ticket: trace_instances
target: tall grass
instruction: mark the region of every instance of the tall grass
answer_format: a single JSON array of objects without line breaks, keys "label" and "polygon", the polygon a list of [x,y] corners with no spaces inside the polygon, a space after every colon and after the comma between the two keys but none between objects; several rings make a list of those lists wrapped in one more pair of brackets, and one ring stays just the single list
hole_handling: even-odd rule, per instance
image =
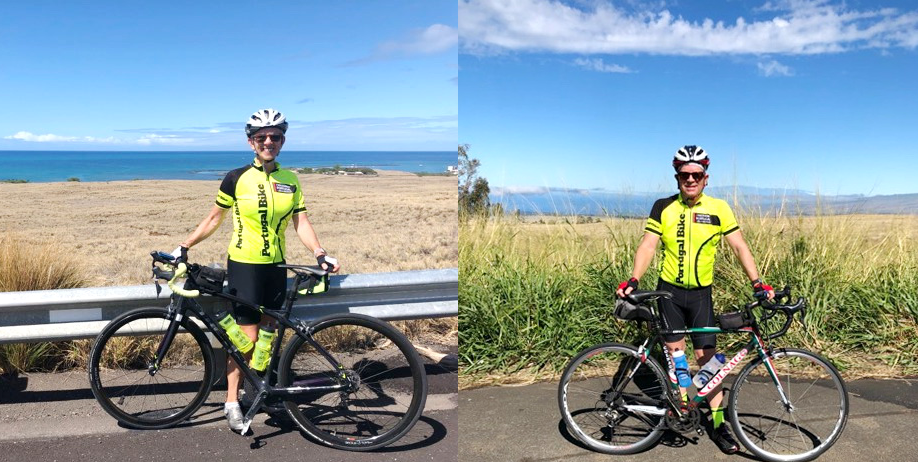
[{"label": "tall grass", "polygon": [[[83,286],[88,276],[81,262],[55,243],[31,244],[16,234],[10,233],[0,236],[0,292],[73,288]],[[0,372],[5,373],[20,372],[51,367],[66,350],[57,344],[43,343],[0,344]]]},{"label": "tall grass", "polygon": [[[461,384],[466,387],[510,377],[538,378],[556,374],[573,354],[586,346],[603,341],[634,341],[636,326],[616,320],[611,314],[616,284],[630,276],[634,252],[643,232],[643,219],[605,218],[598,223],[577,223],[575,218],[561,218],[545,224],[511,217],[482,218],[470,217],[460,222],[460,310],[459,325]],[[764,280],[777,287],[791,285],[794,294],[808,298],[805,328],[796,323],[779,344],[808,348],[829,357],[850,377],[869,375],[898,376],[918,373],[918,344],[912,340],[918,324],[918,248],[914,239],[915,218],[868,216],[819,216],[811,217],[738,211],[743,233],[752,250]],[[715,311],[723,312],[751,300],[748,280],[725,243],[719,251],[714,284]],[[652,289],[658,276],[656,260],[642,280],[642,289]],[[720,336],[722,350],[746,340],[738,336]]]}]

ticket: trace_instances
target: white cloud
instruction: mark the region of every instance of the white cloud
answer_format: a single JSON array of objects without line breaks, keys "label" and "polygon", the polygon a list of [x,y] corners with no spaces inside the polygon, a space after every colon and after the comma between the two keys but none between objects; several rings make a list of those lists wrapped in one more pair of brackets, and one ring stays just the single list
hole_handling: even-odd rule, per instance
[{"label": "white cloud", "polygon": [[899,47],[913,49],[918,45],[918,11],[902,12],[889,8],[862,11],[849,9],[843,4],[831,4],[825,0],[792,0],[770,1],[754,11],[759,14],[769,14],[770,18],[748,21],[741,16],[728,22],[710,20],[690,21],[665,9],[624,10],[607,0],[590,1],[591,9],[583,9],[555,0],[459,0],[460,44],[464,52],[474,54],[499,53],[509,51],[597,54],[641,53],[684,56],[755,54],[810,54],[835,53],[858,49]]},{"label": "white cloud", "polygon": [[573,61],[575,65],[590,70],[607,73],[632,73],[633,71],[627,67],[615,64],[607,64],[600,58],[587,59],[585,58],[579,58]]},{"label": "white cloud", "polygon": [[379,44],[370,56],[347,62],[343,66],[353,66],[362,65],[377,61],[406,58],[422,55],[432,55],[448,51],[458,44],[459,34],[458,30],[449,26],[441,24],[435,24],[423,29],[416,29],[409,32],[406,36],[399,39],[386,41]]},{"label": "white cloud", "polygon": [[20,131],[13,135],[5,136],[4,139],[43,143],[52,142],[74,142],[97,143],[116,143],[120,141],[112,137],[106,138],[99,138],[87,136],[83,137],[63,136],[48,134],[38,135],[25,131]]},{"label": "white cloud", "polygon": [[774,60],[756,63],[761,74],[767,77],[778,76],[793,76],[794,74],[793,69]]},{"label": "white cloud", "polygon": [[63,136],[52,134],[45,134],[39,135],[24,131],[20,131],[13,135],[5,136],[4,139],[38,143],[64,143],[87,144],[116,144],[148,146],[162,144],[190,144],[194,142],[194,139],[181,137],[173,135],[166,135],[148,134],[136,139],[121,139],[113,137],[101,138],[89,136]]},{"label": "white cloud", "polygon": [[173,145],[192,144],[195,140],[191,138],[186,138],[175,135],[167,135],[147,134],[134,141],[137,144],[145,146],[165,144],[166,145]]},{"label": "white cloud", "polygon": [[546,187],[530,186],[508,186],[504,187],[496,186],[491,189],[491,193],[496,195],[505,194],[533,195],[538,194],[544,194],[549,192],[552,190]]}]

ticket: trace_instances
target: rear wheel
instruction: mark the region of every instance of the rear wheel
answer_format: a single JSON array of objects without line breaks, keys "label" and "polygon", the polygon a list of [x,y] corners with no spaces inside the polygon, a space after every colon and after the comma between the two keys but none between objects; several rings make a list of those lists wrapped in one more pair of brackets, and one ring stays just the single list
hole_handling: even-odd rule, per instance
[{"label": "rear wheel", "polygon": [[[776,349],[766,358],[773,366],[776,376],[772,376],[764,360],[760,358],[744,367],[737,378],[730,398],[729,417],[739,440],[750,452],[767,461],[799,462],[815,459],[833,445],[844,429],[848,413],[848,398],[844,382],[833,365],[816,354],[796,349]],[[790,405],[785,405],[775,381],[779,383]]]},{"label": "rear wheel", "polygon": [[[421,415],[426,400],[427,386],[426,375],[420,358],[407,338],[387,323],[367,316],[351,314],[333,316],[318,320],[310,326],[310,338],[320,345],[320,350],[300,336],[293,337],[283,353],[279,368],[279,387],[332,387],[335,391],[313,391],[292,395],[285,403],[288,413],[306,433],[322,443],[336,448],[359,451],[375,449],[392,443],[409,431]],[[336,369],[322,351],[331,355],[341,367]]]},{"label": "rear wheel", "polygon": [[90,354],[89,373],[92,392],[104,410],[126,426],[142,429],[167,428],[187,419],[201,406],[208,395],[213,381],[213,354],[206,336],[191,318],[185,317],[180,323],[180,328],[163,358],[155,359],[156,353],[170,324],[167,310],[159,308],[144,308],[125,313],[111,321],[97,337]]},{"label": "rear wheel", "polygon": [[666,410],[665,398],[669,385],[661,368],[653,358],[647,357],[642,363],[641,356],[633,346],[619,344],[604,344],[588,348],[576,356],[565,369],[559,385],[558,397],[561,414],[572,435],[588,447],[599,452],[618,455],[631,454],[642,451],[654,444],[662,437],[665,424],[663,420]]}]

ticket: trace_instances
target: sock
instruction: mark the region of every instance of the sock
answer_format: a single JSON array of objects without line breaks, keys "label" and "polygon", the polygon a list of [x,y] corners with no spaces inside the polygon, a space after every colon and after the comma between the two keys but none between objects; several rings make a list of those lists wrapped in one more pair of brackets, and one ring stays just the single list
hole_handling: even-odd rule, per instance
[{"label": "sock", "polygon": [[238,402],[226,402],[224,406],[224,413],[226,413],[232,409],[235,408],[240,408],[240,406]]},{"label": "sock", "polygon": [[686,391],[682,391],[681,394],[681,395],[683,402],[688,402],[689,398],[688,399],[688,395]]},{"label": "sock", "polygon": [[713,421],[713,428],[717,429],[723,424],[724,420],[723,412],[724,408],[720,407],[716,408],[711,407],[711,413]]}]

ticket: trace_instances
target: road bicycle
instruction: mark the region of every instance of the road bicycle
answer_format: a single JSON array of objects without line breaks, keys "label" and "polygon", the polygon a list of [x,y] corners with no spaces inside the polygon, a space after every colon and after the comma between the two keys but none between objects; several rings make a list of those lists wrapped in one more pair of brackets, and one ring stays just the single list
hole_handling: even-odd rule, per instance
[{"label": "road bicycle", "polygon": [[[785,287],[772,302],[756,300],[738,311],[719,316],[720,327],[703,327],[668,331],[652,301],[673,296],[666,291],[635,291],[619,303],[614,314],[624,320],[648,323],[650,334],[640,346],[608,342],[587,348],[574,357],[563,372],[558,393],[560,411],[570,434],[590,449],[616,455],[631,454],[646,450],[659,441],[666,429],[681,433],[703,433],[701,403],[752,352],[754,358],[742,368],[729,391],[728,420],[742,445],[759,458],[768,461],[796,462],[812,460],[826,451],[837,441],[845,426],[849,410],[849,402],[845,383],[834,366],[821,356],[802,349],[773,347],[771,341],[786,334],[796,314],[805,315],[806,301],[802,297],[791,305],[790,287]],[[663,342],[663,334],[736,333],[748,335],[749,341],[687,402],[683,400],[670,353]],[[659,350],[668,367],[663,368],[653,355]],[[763,334],[765,326],[782,326],[771,334]]]},{"label": "road bicycle", "polygon": [[[282,405],[294,422],[310,437],[331,447],[359,451],[376,449],[396,441],[411,429],[422,413],[427,395],[427,380],[423,365],[414,347],[404,335],[383,320],[357,314],[332,314],[310,322],[290,318],[291,310],[298,295],[321,291],[328,283],[328,273],[317,266],[280,265],[296,275],[281,310],[272,310],[254,305],[224,291],[225,271],[176,261],[172,255],[152,251],[154,280],[166,280],[173,293],[167,308],[139,308],[117,316],[99,334],[90,353],[89,375],[92,392],[104,410],[127,427],[142,429],[169,428],[190,419],[204,403],[215,381],[213,343],[222,347],[242,371],[244,378],[254,384],[255,398],[245,415],[242,435],[246,433],[256,413],[269,404]],[[271,345],[271,355],[264,376],[252,368],[215,318],[195,300],[202,293],[259,310],[277,324],[278,331]],[[285,330],[293,334],[281,353]],[[187,277],[183,288],[175,283],[181,277]]]}]

